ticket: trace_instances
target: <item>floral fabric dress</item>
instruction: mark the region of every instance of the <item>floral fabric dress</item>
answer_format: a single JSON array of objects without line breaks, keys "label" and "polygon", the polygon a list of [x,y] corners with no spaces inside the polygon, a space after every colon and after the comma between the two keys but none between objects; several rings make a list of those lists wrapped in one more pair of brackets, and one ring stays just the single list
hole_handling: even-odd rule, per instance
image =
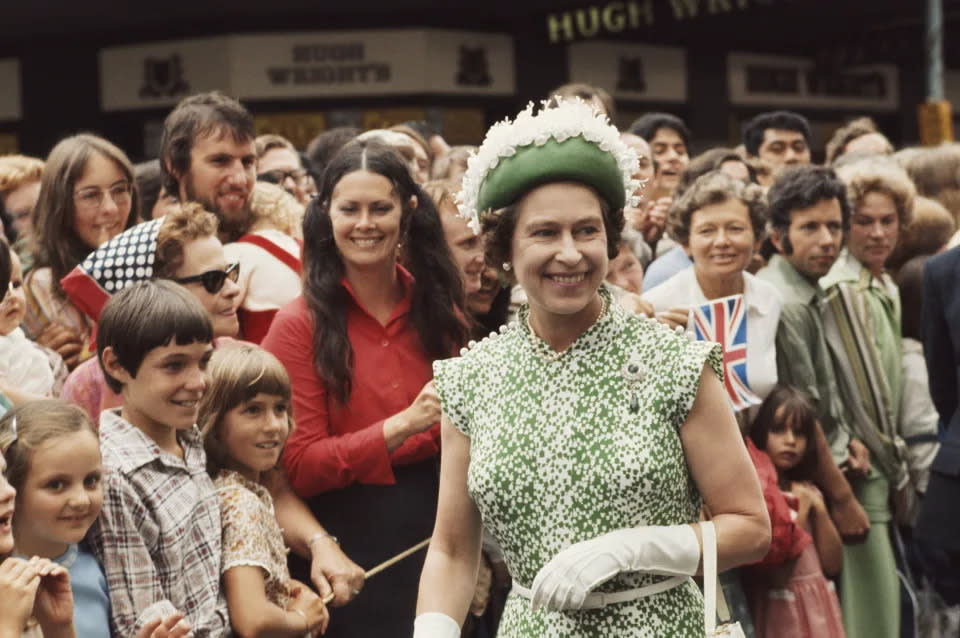
[{"label": "floral fabric dress", "polygon": [[[623,527],[696,523],[702,500],[689,474],[678,433],[692,406],[705,363],[721,375],[721,351],[717,344],[691,341],[653,321],[633,316],[610,302],[608,290],[601,288],[610,309],[560,356],[529,330],[527,306],[521,309],[517,323],[480,343],[459,358],[434,363],[435,382],[446,417],[471,440],[467,488],[482,515],[484,525],[501,545],[511,574],[520,585],[529,588],[540,568],[565,547]],[[530,601],[511,592],[497,633],[500,638],[553,636],[606,638],[610,636],[703,638],[703,598],[692,578],[679,586],[656,595],[595,610],[554,612],[532,611]],[[612,593],[662,582],[664,577],[636,572],[620,574],[596,590]]]},{"label": "floral fabric dress", "polygon": [[239,566],[259,567],[263,570],[265,593],[269,602],[286,609],[289,598],[290,575],[287,566],[287,550],[284,544],[281,529],[275,515],[271,496],[264,486],[251,482],[235,471],[222,470],[213,481],[220,501],[223,536],[222,548],[223,554],[222,573]]}]

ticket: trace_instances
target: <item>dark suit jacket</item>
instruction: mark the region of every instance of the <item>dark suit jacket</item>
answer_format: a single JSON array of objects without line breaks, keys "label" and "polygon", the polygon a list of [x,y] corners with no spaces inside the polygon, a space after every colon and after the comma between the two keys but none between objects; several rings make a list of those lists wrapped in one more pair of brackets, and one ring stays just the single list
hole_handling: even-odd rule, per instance
[{"label": "dark suit jacket", "polygon": [[918,516],[916,534],[950,551],[960,552],[960,411],[958,407],[958,390],[960,379],[960,247],[928,259],[924,270],[923,325],[924,351],[928,371],[931,396],[940,416],[941,421],[947,428],[940,450],[931,467],[931,479]]}]

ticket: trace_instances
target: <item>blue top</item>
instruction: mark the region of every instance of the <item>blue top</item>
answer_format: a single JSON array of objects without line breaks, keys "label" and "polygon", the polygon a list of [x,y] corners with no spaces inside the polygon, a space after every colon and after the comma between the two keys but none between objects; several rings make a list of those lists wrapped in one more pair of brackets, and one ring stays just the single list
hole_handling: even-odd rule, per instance
[{"label": "blue top", "polygon": [[692,259],[687,255],[682,246],[678,245],[652,262],[645,271],[643,282],[643,292],[650,290],[679,272],[693,264]]},{"label": "blue top", "polygon": [[74,603],[74,625],[78,638],[110,638],[110,613],[109,592],[103,570],[92,554],[85,549],[74,544],[69,547],[67,552],[53,560],[68,569]]}]

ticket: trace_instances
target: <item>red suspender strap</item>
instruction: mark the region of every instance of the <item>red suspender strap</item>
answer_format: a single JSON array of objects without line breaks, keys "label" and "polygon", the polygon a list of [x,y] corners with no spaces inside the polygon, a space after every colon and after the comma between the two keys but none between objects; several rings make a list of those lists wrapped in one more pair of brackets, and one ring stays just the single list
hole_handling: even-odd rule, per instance
[{"label": "red suspender strap", "polygon": [[302,263],[301,259],[293,255],[265,237],[255,234],[246,234],[236,241],[252,244],[261,248],[282,262],[294,271],[298,276],[302,276]]}]

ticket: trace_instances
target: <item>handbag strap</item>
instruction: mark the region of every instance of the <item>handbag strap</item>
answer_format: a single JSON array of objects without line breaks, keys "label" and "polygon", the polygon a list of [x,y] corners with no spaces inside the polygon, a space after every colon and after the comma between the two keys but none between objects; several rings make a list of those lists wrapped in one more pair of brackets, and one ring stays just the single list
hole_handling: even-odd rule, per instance
[{"label": "handbag strap", "polygon": [[714,525],[711,521],[704,521],[699,523],[701,531],[701,536],[703,563],[704,602],[704,624],[706,636],[712,636],[716,631],[717,575],[716,536]]}]

